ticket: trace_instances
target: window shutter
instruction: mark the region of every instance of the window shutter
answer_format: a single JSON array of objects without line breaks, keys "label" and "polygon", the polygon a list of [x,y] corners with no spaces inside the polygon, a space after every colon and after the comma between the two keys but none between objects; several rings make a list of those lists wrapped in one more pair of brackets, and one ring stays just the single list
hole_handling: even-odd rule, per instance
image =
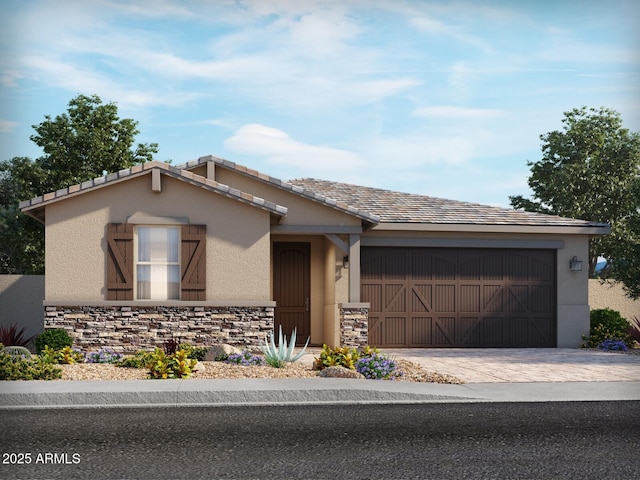
[{"label": "window shutter", "polygon": [[107,244],[108,248],[107,263],[107,300],[133,300],[133,270],[134,266],[133,231],[133,225],[129,224],[117,224],[113,223],[107,225]]},{"label": "window shutter", "polygon": [[181,263],[182,267],[181,290],[181,300],[186,301],[206,301],[206,225],[183,225],[181,235]]}]

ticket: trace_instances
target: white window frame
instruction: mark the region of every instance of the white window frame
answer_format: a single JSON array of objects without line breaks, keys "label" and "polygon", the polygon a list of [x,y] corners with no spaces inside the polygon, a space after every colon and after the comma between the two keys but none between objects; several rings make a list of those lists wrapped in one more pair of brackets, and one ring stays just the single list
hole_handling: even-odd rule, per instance
[{"label": "white window frame", "polygon": [[[134,278],[134,299],[144,301],[155,301],[180,300],[181,284],[181,228],[176,225],[139,224],[134,226],[134,266],[133,270]],[[165,261],[153,260],[143,261],[139,260],[139,229],[143,228],[169,230],[173,230],[177,231],[177,261],[163,260]],[[174,297],[169,298],[168,273],[165,274],[165,283],[164,296],[160,293],[164,290],[158,286],[158,282],[154,282],[150,278],[149,291],[149,298],[139,298],[138,277],[138,266],[151,266],[149,274],[151,277],[155,266],[165,268],[171,266],[177,267],[178,271],[178,287]]]}]

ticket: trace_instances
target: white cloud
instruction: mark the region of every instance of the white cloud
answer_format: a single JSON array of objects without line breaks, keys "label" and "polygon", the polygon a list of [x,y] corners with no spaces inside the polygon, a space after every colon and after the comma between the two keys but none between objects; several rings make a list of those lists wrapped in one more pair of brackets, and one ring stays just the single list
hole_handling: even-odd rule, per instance
[{"label": "white cloud", "polygon": [[4,86],[9,88],[17,86],[17,80],[24,78],[24,75],[14,70],[9,70],[0,75],[0,85]]},{"label": "white cloud", "polygon": [[5,133],[9,133],[13,131],[19,124],[19,123],[2,119],[0,119],[0,132]]},{"label": "white cloud", "polygon": [[281,130],[260,124],[248,124],[238,129],[233,136],[225,140],[224,144],[227,149],[239,153],[264,158],[266,163],[279,167],[284,167],[288,173],[287,177],[300,175],[307,176],[326,176],[327,173],[331,173],[357,170],[366,167],[365,162],[356,154],[348,151],[325,146],[307,144],[293,139],[286,133]]},{"label": "white cloud", "polygon": [[477,120],[488,119],[500,117],[505,115],[504,111],[496,109],[465,108],[454,106],[434,106],[432,107],[424,107],[416,109],[413,113],[415,116],[440,119],[445,119],[466,120],[464,119]]}]

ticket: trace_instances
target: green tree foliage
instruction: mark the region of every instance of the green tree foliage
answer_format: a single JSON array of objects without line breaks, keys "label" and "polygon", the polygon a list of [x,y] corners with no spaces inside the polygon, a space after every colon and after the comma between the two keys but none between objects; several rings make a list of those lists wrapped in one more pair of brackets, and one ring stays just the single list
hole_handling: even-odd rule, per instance
[{"label": "green tree foliage", "polygon": [[139,144],[134,148],[135,136],[139,133],[136,120],[119,118],[116,103],[103,104],[98,96],[79,95],[70,101],[67,112],[52,118],[46,114],[44,122],[33,126],[36,133],[29,138],[44,150],[44,155],[34,161],[25,157],[15,157],[8,161],[0,161],[0,273],[44,273],[44,230],[41,224],[21,213],[18,208],[18,202],[101,176],[106,172],[113,172],[152,160],[158,148],[156,143]]},{"label": "green tree foliage", "polygon": [[590,241],[590,276],[595,276],[595,266],[599,256],[605,257],[611,267],[608,272],[612,278],[623,283],[627,294],[633,298],[640,297],[640,134],[623,128],[621,116],[616,112],[603,107],[599,109],[583,107],[564,113],[563,130],[541,135],[542,145],[542,159],[536,162],[528,162],[531,172],[528,183],[533,192],[534,199],[527,199],[519,195],[510,197],[513,208],[611,224],[612,235]]}]

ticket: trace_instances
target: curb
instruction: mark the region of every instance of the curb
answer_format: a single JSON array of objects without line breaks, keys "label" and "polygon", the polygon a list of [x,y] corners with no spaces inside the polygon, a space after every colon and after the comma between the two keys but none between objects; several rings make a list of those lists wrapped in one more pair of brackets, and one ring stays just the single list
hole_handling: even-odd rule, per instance
[{"label": "curb", "polygon": [[320,381],[313,379],[167,380],[83,381],[56,381],[4,382],[0,398],[0,409],[59,408],[155,407],[211,406],[239,406],[349,404],[448,403],[606,401],[640,401],[640,382],[560,382],[538,383],[472,383],[459,385],[327,378]]}]

